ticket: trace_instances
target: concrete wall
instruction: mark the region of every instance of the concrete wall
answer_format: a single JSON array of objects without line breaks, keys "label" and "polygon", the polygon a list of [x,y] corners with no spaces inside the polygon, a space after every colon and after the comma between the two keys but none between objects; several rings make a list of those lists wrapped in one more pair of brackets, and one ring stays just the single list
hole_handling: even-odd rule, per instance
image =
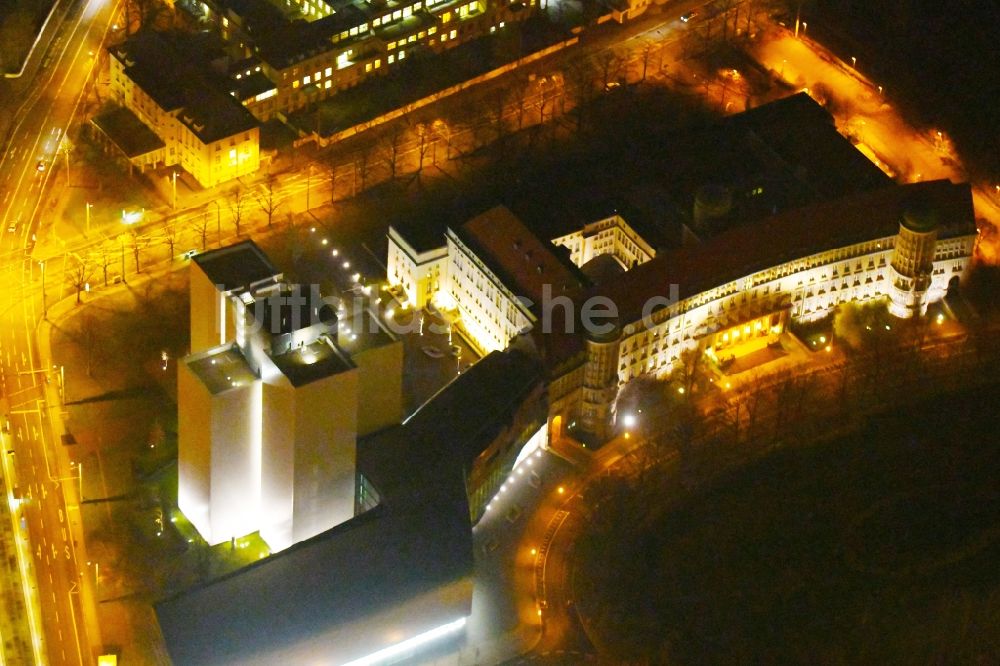
[{"label": "concrete wall", "polygon": [[199,379],[190,371],[185,363],[181,361],[178,365],[178,406],[179,410],[178,431],[178,506],[185,516],[203,536],[209,533],[210,527],[209,509],[211,445],[211,396]]},{"label": "concrete wall", "polygon": [[402,375],[403,371],[403,343],[398,340],[392,343],[364,350],[352,356],[352,360],[358,368],[358,415],[357,420],[358,436],[364,436],[401,422],[403,417]]},{"label": "concrete wall", "polygon": [[235,325],[231,307],[226,296],[220,292],[197,263],[192,262],[189,270],[190,288],[190,354],[198,353],[235,339]]},{"label": "concrete wall", "polygon": [[280,550],[294,543],[293,530],[295,453],[295,402],[293,390],[283,378],[274,383],[262,383],[263,410],[262,455],[261,460],[261,535],[273,552]]},{"label": "concrete wall", "polygon": [[357,430],[358,388],[358,370],[352,369],[294,389],[294,485],[293,538],[296,542],[313,536],[352,517],[354,508],[355,466],[355,442]]},{"label": "concrete wall", "polygon": [[261,421],[261,383],[256,381],[217,394],[212,398],[211,433],[212,438],[210,476],[211,491],[210,504],[210,532],[201,534],[213,545],[257,531],[260,527]]}]

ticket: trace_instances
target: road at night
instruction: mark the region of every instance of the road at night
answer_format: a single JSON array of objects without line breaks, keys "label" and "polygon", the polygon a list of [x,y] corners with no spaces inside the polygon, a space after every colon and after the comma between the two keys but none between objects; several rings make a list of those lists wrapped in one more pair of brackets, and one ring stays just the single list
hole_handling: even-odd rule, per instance
[{"label": "road at night", "polygon": [[111,6],[101,0],[80,3],[59,25],[33,83],[14,114],[11,136],[0,160],[0,254],[4,287],[0,309],[0,365],[10,424],[4,469],[16,482],[23,499],[19,512],[27,531],[34,582],[29,575],[24,587],[32,629],[41,634],[33,637],[43,653],[35,658],[49,664],[93,664],[93,647],[100,643],[93,600],[92,574],[88,571],[83,547],[78,494],[79,475],[71,466],[61,443],[63,432],[60,417],[59,375],[40,354],[35,329],[43,314],[41,281],[43,268],[30,259],[40,218],[47,212],[45,194],[66,128],[70,126],[95,61],[90,54],[98,50],[111,17]]}]

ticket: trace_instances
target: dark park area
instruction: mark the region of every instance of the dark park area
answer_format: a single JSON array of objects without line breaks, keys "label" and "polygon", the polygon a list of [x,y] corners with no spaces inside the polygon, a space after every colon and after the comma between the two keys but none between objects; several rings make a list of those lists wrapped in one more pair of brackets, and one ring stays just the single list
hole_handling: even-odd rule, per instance
[{"label": "dark park area", "polygon": [[815,445],[780,449],[737,469],[686,495],[667,510],[638,511],[626,529],[634,536],[617,544],[613,558],[586,559],[597,550],[582,544],[584,564],[576,575],[580,606],[600,644],[612,654],[642,663],[992,663],[1000,654],[1000,569],[1000,497],[995,479],[1000,460],[995,437],[1000,420],[995,407],[1000,397],[1000,385],[946,396],[873,417],[856,434]]}]

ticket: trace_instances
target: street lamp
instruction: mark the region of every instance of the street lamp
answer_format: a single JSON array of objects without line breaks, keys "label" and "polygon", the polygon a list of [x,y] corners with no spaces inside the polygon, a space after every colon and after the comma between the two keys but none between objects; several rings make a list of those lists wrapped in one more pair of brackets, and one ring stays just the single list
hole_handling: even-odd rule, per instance
[{"label": "street lamp", "polygon": [[311,209],[310,202],[311,178],[312,170],[312,164],[310,163],[307,170],[307,181],[306,204],[306,209],[307,211]]},{"label": "street lamp", "polygon": [[47,314],[46,301],[45,276],[45,261],[40,261],[41,277],[42,286],[43,308],[43,317]]},{"label": "street lamp", "polygon": [[851,55],[852,64],[852,68],[856,69],[856,57],[852,56]]},{"label": "street lamp", "polygon": [[177,173],[175,170],[172,174],[172,208],[176,210],[177,194]]},{"label": "street lamp", "polygon": [[85,204],[86,218],[85,235],[89,235],[90,231],[90,211],[93,206],[94,205],[88,202]]}]

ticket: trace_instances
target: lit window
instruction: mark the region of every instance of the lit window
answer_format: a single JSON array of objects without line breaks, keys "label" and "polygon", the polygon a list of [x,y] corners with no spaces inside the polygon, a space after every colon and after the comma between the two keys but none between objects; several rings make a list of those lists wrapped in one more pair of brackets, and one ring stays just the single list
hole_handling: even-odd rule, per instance
[{"label": "lit window", "polygon": [[418,34],[418,38],[421,39],[423,39],[424,38],[426,33],[424,31],[420,31]]},{"label": "lit window", "polygon": [[375,65],[374,65],[376,69],[380,68],[381,64],[381,60],[380,59],[376,59],[375,61]]},{"label": "lit window", "polygon": [[415,35],[411,35],[408,39],[407,41],[410,43],[412,43],[416,41],[416,37]]},{"label": "lit window", "polygon": [[331,87],[332,83],[332,81],[331,80],[327,80],[325,83],[325,89],[329,89]]},{"label": "lit window", "polygon": [[382,21],[381,18],[376,18],[375,20],[374,18],[373,24],[375,27],[379,27],[380,26]]},{"label": "lit window", "polygon": [[332,69],[331,67],[327,67],[325,70],[325,74],[328,78],[332,73]]},{"label": "lit window", "polygon": [[395,61],[395,55],[389,55],[388,58],[388,64],[393,64]]},{"label": "lit window", "polygon": [[451,12],[445,12],[442,16],[442,23],[448,23],[451,19]]},{"label": "lit window", "polygon": [[294,80],[292,84],[293,89],[298,88],[300,83],[298,80]]},{"label": "lit window", "polygon": [[396,43],[394,40],[393,42],[389,42],[387,46],[388,50],[392,50],[396,48]]},{"label": "lit window", "polygon": [[227,17],[223,17],[222,20],[223,27],[227,27],[229,26],[229,22]]},{"label": "lit window", "polygon": [[311,76],[305,76],[303,80],[303,84],[305,85],[309,85],[311,82]]},{"label": "lit window", "polygon": [[365,70],[366,72],[370,72],[372,69],[372,63],[367,63],[366,66]]},{"label": "lit window", "polygon": [[405,58],[405,51],[401,50],[400,51],[398,55],[398,59],[401,60]]},{"label": "lit window", "polygon": [[436,34],[437,30],[437,26],[433,26],[428,29],[427,33],[428,35],[432,35]]},{"label": "lit window", "polygon": [[449,37],[452,39],[455,39],[457,34],[457,30],[451,30]]},{"label": "lit window", "polygon": [[407,7],[402,10],[402,14],[403,18],[408,18],[412,15],[412,11],[411,7]]}]

